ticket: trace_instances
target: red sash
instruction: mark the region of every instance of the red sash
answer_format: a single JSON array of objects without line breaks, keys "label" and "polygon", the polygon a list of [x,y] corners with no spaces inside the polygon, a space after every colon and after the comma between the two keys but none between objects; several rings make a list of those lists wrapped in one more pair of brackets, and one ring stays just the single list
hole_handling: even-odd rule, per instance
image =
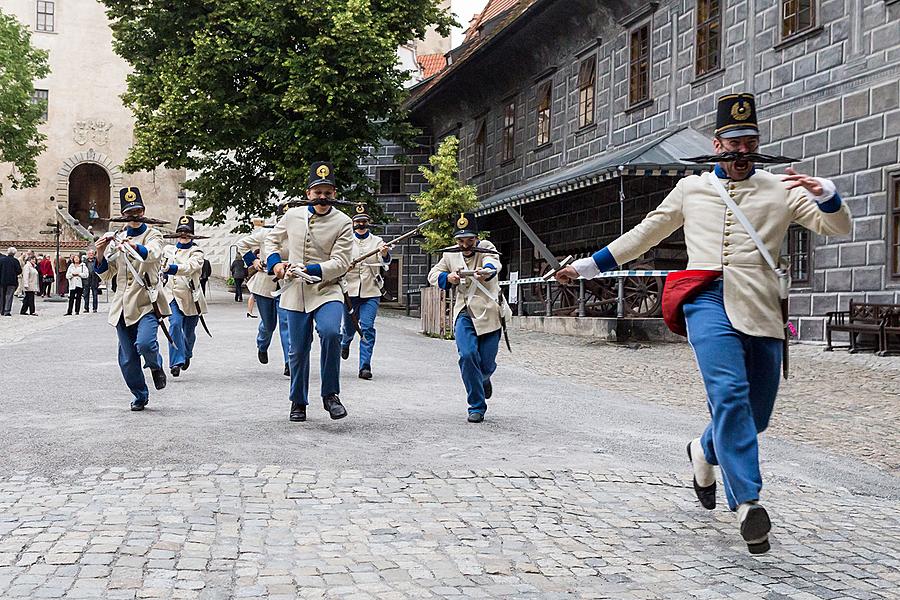
[{"label": "red sash", "polygon": [[687,332],[683,308],[684,304],[691,301],[713,281],[722,276],[722,271],[704,270],[683,270],[670,273],[666,278],[662,296],[662,312],[664,321],[671,331],[682,336],[687,336]]}]

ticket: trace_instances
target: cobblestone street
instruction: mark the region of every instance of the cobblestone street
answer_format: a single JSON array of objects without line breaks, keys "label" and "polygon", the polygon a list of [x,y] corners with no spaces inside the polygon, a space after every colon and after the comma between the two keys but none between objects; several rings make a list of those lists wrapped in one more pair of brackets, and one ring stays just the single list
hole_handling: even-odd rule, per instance
[{"label": "cobblestone street", "polygon": [[[332,423],[313,400],[307,424],[287,422],[287,382],[278,363],[260,366],[255,360],[254,321],[217,291],[209,320],[215,339],[199,338],[195,364],[161,392],[153,392],[147,412],[131,413],[115,360],[115,334],[102,315],[59,317],[64,307],[39,304],[42,318],[16,317],[0,320],[0,353],[17,365],[15,378],[3,378],[0,423],[6,451],[0,458],[0,598],[330,598],[369,599],[422,598],[797,599],[900,598],[900,479],[896,476],[897,407],[890,388],[895,361],[796,348],[795,378],[785,388],[775,425],[762,442],[765,503],[773,519],[772,552],[751,557],[720,494],[719,509],[706,512],[696,505],[682,444],[703,427],[705,409],[686,345],[632,349],[544,335],[513,333],[514,354],[502,352],[487,420],[480,426],[467,424],[453,343],[419,336],[415,319],[380,316],[373,381],[355,379],[355,350],[343,367],[342,395],[351,416]],[[875,379],[865,392],[856,378],[867,372]]]}]

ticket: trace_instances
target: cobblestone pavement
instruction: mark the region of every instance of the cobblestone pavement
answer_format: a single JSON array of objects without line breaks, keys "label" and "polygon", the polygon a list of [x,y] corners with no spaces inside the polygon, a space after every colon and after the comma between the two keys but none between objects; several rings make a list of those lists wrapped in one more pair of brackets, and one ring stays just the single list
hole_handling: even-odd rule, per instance
[{"label": "cobblestone pavement", "polygon": [[685,482],[649,474],[487,470],[396,472],[373,477],[357,471],[321,472],[269,467],[203,465],[191,471],[170,470],[86,469],[52,481],[26,473],[0,479],[0,594],[4,598],[382,598],[731,598],[735,599],[900,598],[900,511],[895,503],[868,497],[829,494],[802,488],[781,488],[771,511],[776,524],[771,554],[754,558],[741,548],[730,512],[705,512],[690,501]]},{"label": "cobblestone pavement", "polygon": [[[897,432],[900,421],[900,357],[878,357],[872,354],[851,355],[844,351],[824,352],[822,346],[792,345],[791,350],[791,372],[789,380],[782,382],[775,411],[768,431],[771,435],[856,457],[900,475],[900,437]],[[528,332],[515,332],[516,349],[505,361],[543,374],[562,376],[606,391],[615,390],[660,405],[686,409],[704,415],[708,414],[703,386],[692,352],[687,344],[611,344],[590,339]]]},{"label": "cobblestone pavement", "polygon": [[[0,598],[339,598],[356,599],[483,598],[736,599],[900,598],[900,479],[883,468],[847,459],[839,446],[814,446],[783,433],[763,437],[764,501],[774,520],[772,552],[758,558],[748,554],[727,508],[706,512],[696,504],[687,474],[684,443],[704,425],[703,406],[660,402],[641,386],[613,378],[621,357],[658,357],[664,368],[644,371],[670,380],[663,390],[679,390],[684,349],[669,347],[638,352],[549,336],[513,335],[515,354],[502,352],[486,422],[468,425],[453,343],[418,336],[416,321],[381,315],[373,381],[355,378],[355,353],[343,364],[342,394],[351,416],[332,423],[313,399],[308,423],[287,422],[287,381],[276,358],[264,366],[255,361],[255,321],[218,291],[209,320],[215,338],[200,337],[191,369],[157,393],[144,413],[132,413],[115,362],[115,334],[102,315],[9,319],[0,331],[0,354],[15,376],[0,378]],[[897,447],[897,420],[887,412],[874,439],[872,448]],[[866,358],[837,355],[821,359],[850,370]],[[590,366],[603,382],[573,374]]]}]

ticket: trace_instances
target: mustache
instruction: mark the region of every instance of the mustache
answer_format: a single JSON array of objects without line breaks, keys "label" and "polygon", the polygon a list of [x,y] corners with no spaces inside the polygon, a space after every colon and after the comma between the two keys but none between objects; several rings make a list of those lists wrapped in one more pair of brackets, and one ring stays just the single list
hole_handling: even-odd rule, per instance
[{"label": "mustache", "polygon": [[700,163],[727,162],[732,162],[744,160],[756,163],[767,164],[783,164],[787,163],[798,162],[798,159],[777,155],[772,155],[757,153],[747,153],[733,151],[710,155],[705,155],[679,159],[687,162]]}]

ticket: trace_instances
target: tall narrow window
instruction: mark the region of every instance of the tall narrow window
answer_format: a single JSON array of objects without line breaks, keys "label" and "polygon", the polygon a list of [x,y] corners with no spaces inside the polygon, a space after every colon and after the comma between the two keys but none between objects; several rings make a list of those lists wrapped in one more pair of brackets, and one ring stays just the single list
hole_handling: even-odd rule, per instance
[{"label": "tall narrow window", "polygon": [[54,1],[46,0],[37,0],[37,12],[36,31],[47,32],[54,32],[55,3]]},{"label": "tall narrow window", "polygon": [[474,147],[474,166],[475,174],[479,174],[485,172],[486,140],[486,124],[485,120],[481,120],[477,126]]},{"label": "tall narrow window", "polygon": [[887,242],[889,250],[889,267],[891,279],[896,280],[900,280],[900,174],[891,179],[890,199],[888,219],[889,226],[888,227],[889,233]]},{"label": "tall narrow window", "polygon": [[46,122],[48,118],[48,109],[49,91],[42,89],[35,89],[30,100],[32,104],[42,104],[43,106],[42,122]]},{"label": "tall narrow window", "polygon": [[810,283],[810,264],[811,242],[811,235],[809,230],[800,226],[794,225],[789,228],[788,233],[788,259],[790,262],[790,271],[793,285]]},{"label": "tall narrow window", "polygon": [[397,195],[401,193],[402,189],[402,173],[400,168],[384,168],[379,170],[379,194],[384,195]]},{"label": "tall narrow window", "polygon": [[513,160],[514,156],[515,129],[516,111],[516,104],[514,100],[506,103],[504,107],[502,147],[502,157],[503,161]]},{"label": "tall narrow window", "polygon": [[696,60],[695,64],[697,77],[701,76],[719,69],[720,65],[721,30],[721,13],[719,0],[697,0]]},{"label": "tall narrow window", "polygon": [[782,14],[782,39],[787,38],[815,27],[815,0],[781,0]]},{"label": "tall narrow window", "polygon": [[552,86],[552,81],[547,81],[538,86],[537,133],[536,145],[541,146],[550,142],[551,120]]},{"label": "tall narrow window", "polygon": [[634,105],[649,99],[650,51],[650,25],[647,23],[634,29],[630,35],[630,71],[629,104]]},{"label": "tall narrow window", "polygon": [[596,57],[593,56],[580,62],[578,79],[579,101],[579,128],[593,124],[595,116],[595,89],[596,67]]}]

